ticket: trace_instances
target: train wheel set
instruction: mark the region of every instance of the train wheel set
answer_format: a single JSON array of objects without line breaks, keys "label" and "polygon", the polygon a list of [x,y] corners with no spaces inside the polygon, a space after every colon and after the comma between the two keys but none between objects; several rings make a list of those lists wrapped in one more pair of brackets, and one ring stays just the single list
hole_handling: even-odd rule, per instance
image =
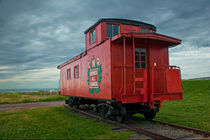
[{"label": "train wheel set", "polygon": [[83,99],[79,98],[71,97],[67,100],[66,101],[66,105],[67,103],[69,107],[80,109],[80,105],[85,105],[89,106],[89,109],[94,111],[95,112],[100,114],[101,118],[105,119],[110,118],[115,120],[118,122],[123,122],[127,114],[128,115],[132,115],[136,113],[140,113],[144,114],[145,119],[150,120],[152,120],[155,116],[159,109],[158,110],[158,105],[155,105],[155,108],[153,109],[146,107],[148,106],[143,106],[136,104],[137,105],[132,104],[128,104],[126,105],[119,102],[113,101],[108,101],[100,102],[96,100],[91,100]]}]

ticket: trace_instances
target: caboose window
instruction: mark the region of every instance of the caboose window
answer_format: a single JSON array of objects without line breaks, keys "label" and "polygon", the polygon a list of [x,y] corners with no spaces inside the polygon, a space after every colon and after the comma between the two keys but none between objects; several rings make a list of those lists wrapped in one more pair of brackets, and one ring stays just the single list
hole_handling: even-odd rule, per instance
[{"label": "caboose window", "polygon": [[146,49],[140,48],[135,48],[135,68],[143,68],[141,69],[146,68]]},{"label": "caboose window", "polygon": [[91,43],[94,43],[96,40],[96,29],[94,29],[90,34],[90,39]]},{"label": "caboose window", "polygon": [[71,69],[68,69],[67,72],[67,80],[70,80],[71,78]]},{"label": "caboose window", "polygon": [[79,66],[75,66],[74,69],[74,78],[79,78]]},{"label": "caboose window", "polygon": [[151,30],[143,28],[141,28],[141,32],[146,33],[153,32]]},{"label": "caboose window", "polygon": [[107,37],[112,37],[119,34],[119,25],[109,24],[107,24],[106,27],[107,33]]}]

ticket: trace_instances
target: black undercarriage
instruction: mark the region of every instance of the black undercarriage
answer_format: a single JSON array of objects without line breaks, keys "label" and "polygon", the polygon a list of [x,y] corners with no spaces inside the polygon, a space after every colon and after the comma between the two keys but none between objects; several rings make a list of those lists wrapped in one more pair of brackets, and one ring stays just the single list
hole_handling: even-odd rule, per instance
[{"label": "black undercarriage", "polygon": [[155,116],[159,109],[158,107],[158,103],[156,103],[154,109],[153,109],[146,105],[136,104],[138,103],[127,104],[123,104],[114,100],[107,100],[95,99],[91,99],[75,97],[70,97],[67,101],[66,99],[66,104],[67,104],[71,107],[75,107],[79,108],[80,105],[85,105],[91,106],[91,107],[95,112],[100,113],[100,116],[105,119],[106,118],[113,118],[117,121],[119,122],[123,122],[127,114],[128,115],[132,115],[136,113],[140,113],[143,114],[146,119],[151,120],[155,118]]}]

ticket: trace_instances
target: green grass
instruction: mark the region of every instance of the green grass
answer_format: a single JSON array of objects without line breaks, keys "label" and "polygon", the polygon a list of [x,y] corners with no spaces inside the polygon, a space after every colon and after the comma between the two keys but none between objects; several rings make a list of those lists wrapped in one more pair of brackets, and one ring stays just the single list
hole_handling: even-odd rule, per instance
[{"label": "green grass", "polygon": [[111,130],[112,126],[103,123],[88,119],[86,119],[70,113],[68,110],[63,107],[49,107],[45,108],[31,109],[24,110],[14,111],[4,111],[0,112],[0,139],[11,139],[15,138],[20,139],[26,139],[24,138],[31,139],[70,139],[128,139],[133,132],[125,131],[127,132],[117,132]]},{"label": "green grass", "polygon": [[53,94],[49,95],[51,94],[43,94],[39,92],[35,92],[37,93],[0,93],[0,104],[7,104],[24,103],[32,102],[49,101],[62,100],[66,100],[67,98],[67,97],[59,95],[58,93]]},{"label": "green grass", "polygon": [[182,125],[186,126],[200,129],[210,131],[210,80],[184,80],[182,81],[184,88],[184,98],[183,100],[171,101],[162,104],[162,107],[158,113],[157,112],[156,120]]}]

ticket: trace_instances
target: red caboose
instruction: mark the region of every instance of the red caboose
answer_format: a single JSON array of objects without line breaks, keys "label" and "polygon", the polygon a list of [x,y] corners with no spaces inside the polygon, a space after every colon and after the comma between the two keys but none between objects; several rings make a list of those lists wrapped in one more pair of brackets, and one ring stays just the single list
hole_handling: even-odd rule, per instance
[{"label": "red caboose", "polygon": [[150,24],[138,21],[123,19],[105,19],[101,19],[85,31],[86,41],[86,50],[82,53],[62,64],[57,67],[60,69],[60,94],[70,96],[70,98],[65,102],[71,106],[83,104],[95,104],[95,111],[99,111],[104,118],[114,116],[118,121],[122,121],[126,114],[141,113],[148,119],[153,119],[160,106],[162,101],[182,99],[183,95],[181,82],[180,71],[179,67],[169,65],[168,47],[173,47],[181,43],[182,40],[156,33],[156,27]]}]

